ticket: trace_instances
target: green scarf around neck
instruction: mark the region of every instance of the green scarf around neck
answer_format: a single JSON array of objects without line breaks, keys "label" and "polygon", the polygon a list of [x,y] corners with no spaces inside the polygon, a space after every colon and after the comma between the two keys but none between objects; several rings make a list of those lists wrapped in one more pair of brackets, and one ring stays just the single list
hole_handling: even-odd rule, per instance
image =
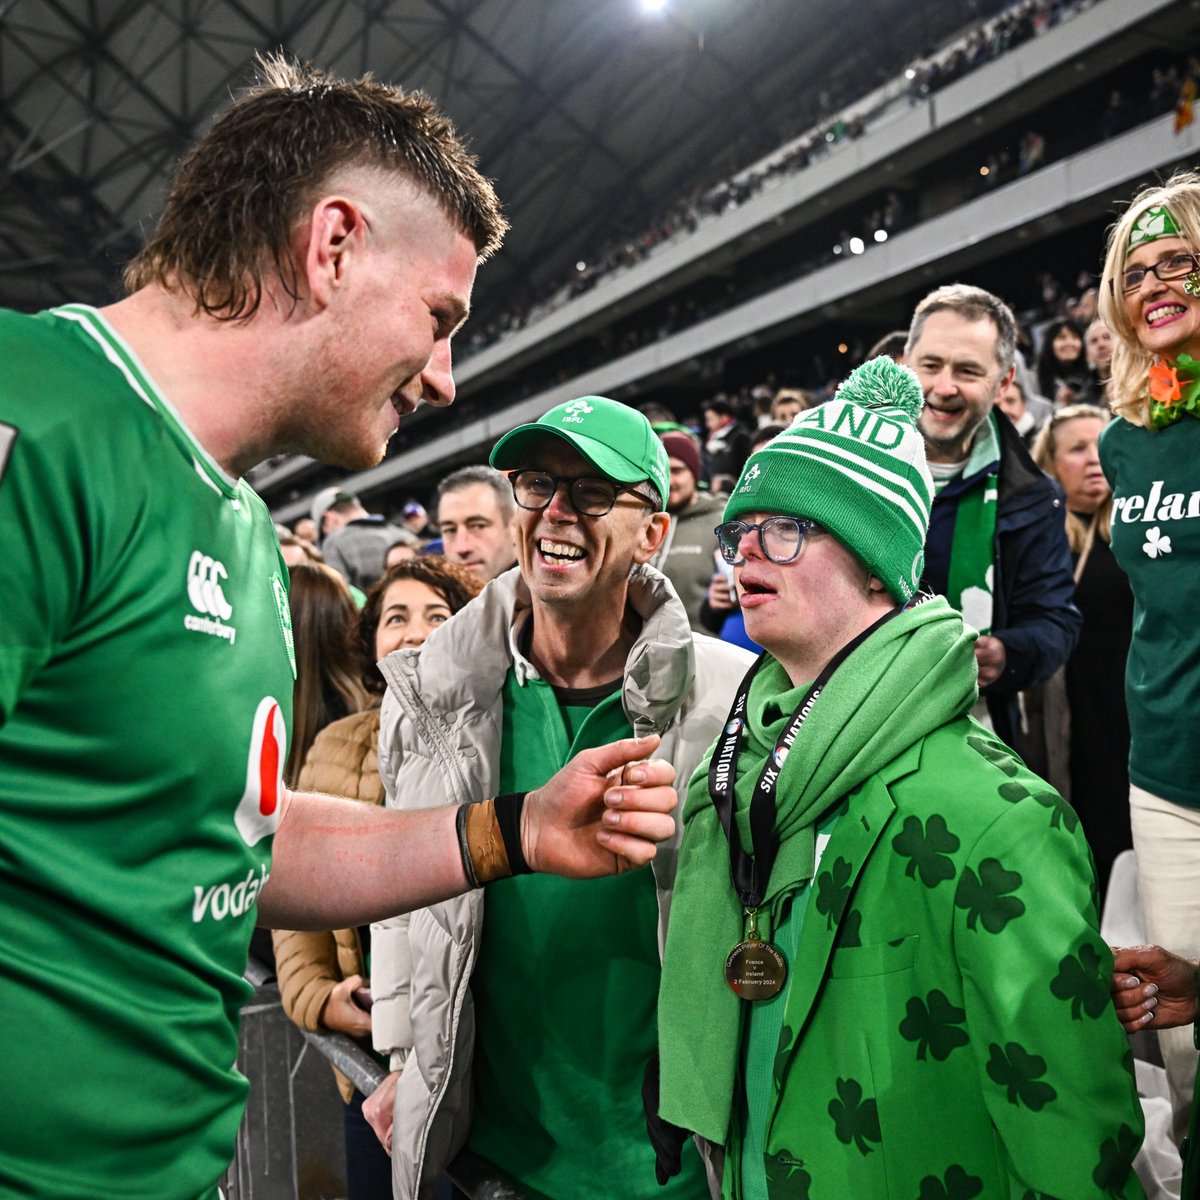
[{"label": "green scarf around neck", "polygon": [[[814,873],[815,825],[829,809],[931,731],[970,711],[977,697],[973,636],[944,598],[938,597],[905,611],[883,625],[846,659],[820,695],[785,763],[778,783],[775,831],[779,847],[762,907],[770,915],[759,925],[770,938],[783,897]],[[690,780],[683,815],[683,834],[663,964],[658,1012],[661,1071],[660,1115],[721,1145],[726,1139],[733,1095],[743,1003],[725,983],[724,957],[744,935],[744,913],[730,879],[728,845],[707,787],[712,747]],[[757,673],[747,705],[747,733],[735,786],[737,815],[744,845],[748,847],[747,803],[765,758],[791,712],[779,713],[779,692],[792,691],[793,704],[801,698],[777,662],[770,658]]]},{"label": "green scarf around neck", "polygon": [[967,477],[989,467],[987,476],[957,498],[945,597],[981,635],[990,634],[994,617],[994,599],[993,595],[1000,450],[1001,443],[996,416],[993,411],[977,432],[974,447],[964,470]]}]

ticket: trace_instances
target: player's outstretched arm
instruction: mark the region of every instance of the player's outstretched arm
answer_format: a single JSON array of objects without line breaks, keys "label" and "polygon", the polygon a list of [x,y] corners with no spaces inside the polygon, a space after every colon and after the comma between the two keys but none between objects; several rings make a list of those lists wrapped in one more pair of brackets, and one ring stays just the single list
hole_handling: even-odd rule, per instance
[{"label": "player's outstretched arm", "polygon": [[[362,924],[443,900],[467,890],[468,881],[462,861],[453,806],[419,810],[384,810],[327,796],[289,792],[275,837],[271,876],[259,899],[259,923],[268,927],[327,929]],[[674,771],[668,762],[644,759],[657,748],[659,739],[651,735],[581,752],[544,785],[527,795],[520,817],[521,848],[533,870],[581,878],[609,875],[644,864],[654,856],[655,844],[673,835]]]}]

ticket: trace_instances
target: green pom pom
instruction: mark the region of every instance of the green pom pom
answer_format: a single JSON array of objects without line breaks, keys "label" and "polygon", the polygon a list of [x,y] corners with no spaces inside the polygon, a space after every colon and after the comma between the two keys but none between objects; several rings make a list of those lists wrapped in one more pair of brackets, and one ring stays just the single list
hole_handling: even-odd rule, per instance
[{"label": "green pom pom", "polygon": [[857,367],[837,389],[834,399],[855,404],[868,409],[897,409],[915,424],[924,402],[922,389],[915,373],[908,367],[897,363],[889,356],[881,355]]}]

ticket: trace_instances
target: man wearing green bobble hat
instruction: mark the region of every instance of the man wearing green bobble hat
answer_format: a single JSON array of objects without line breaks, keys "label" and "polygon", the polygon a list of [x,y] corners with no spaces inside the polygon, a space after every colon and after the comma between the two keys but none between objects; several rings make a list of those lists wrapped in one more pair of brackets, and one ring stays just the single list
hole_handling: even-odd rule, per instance
[{"label": "man wearing green bobble hat", "polygon": [[732,1200],[900,1197],[909,1200],[1141,1197],[1132,1166],[1143,1124],[1124,1039],[1107,999],[1110,952],[1099,935],[1089,852],[1071,808],[969,714],[977,696],[974,637],[944,599],[916,595],[933,492],[917,422],[923,395],[914,373],[880,357],[855,370],[828,404],[806,413],[747,462],[716,533],[723,555],[732,564],[748,632],[766,651],[740,686],[721,735],[690,782],[660,1000],[661,1095],[654,1125],[663,1166],[666,1122],[726,1148],[723,1193]]}]

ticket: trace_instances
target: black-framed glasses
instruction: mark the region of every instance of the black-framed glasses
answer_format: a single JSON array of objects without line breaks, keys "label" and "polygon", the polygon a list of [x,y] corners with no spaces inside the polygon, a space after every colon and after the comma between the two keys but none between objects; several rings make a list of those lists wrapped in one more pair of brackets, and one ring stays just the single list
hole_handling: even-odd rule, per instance
[{"label": "black-framed glasses", "polygon": [[737,520],[725,522],[715,528],[718,546],[724,562],[736,566],[744,562],[738,552],[741,541],[750,531],[757,531],[759,546],[763,555],[776,564],[789,564],[801,555],[807,534],[822,528],[812,520],[783,516],[771,516],[759,523],[751,524]]},{"label": "black-framed glasses", "polygon": [[652,502],[632,486],[618,483],[599,477],[559,477],[546,472],[533,469],[523,469],[508,474],[516,503],[526,510],[539,511],[547,507],[560,486],[566,486],[568,501],[577,514],[584,516],[604,516],[612,510],[620,493],[628,492],[649,506]]},{"label": "black-framed glasses", "polygon": [[1122,292],[1128,293],[1138,289],[1148,274],[1153,274],[1160,282],[1182,278],[1200,269],[1200,261],[1192,253],[1178,253],[1151,265],[1126,268],[1121,279]]}]

